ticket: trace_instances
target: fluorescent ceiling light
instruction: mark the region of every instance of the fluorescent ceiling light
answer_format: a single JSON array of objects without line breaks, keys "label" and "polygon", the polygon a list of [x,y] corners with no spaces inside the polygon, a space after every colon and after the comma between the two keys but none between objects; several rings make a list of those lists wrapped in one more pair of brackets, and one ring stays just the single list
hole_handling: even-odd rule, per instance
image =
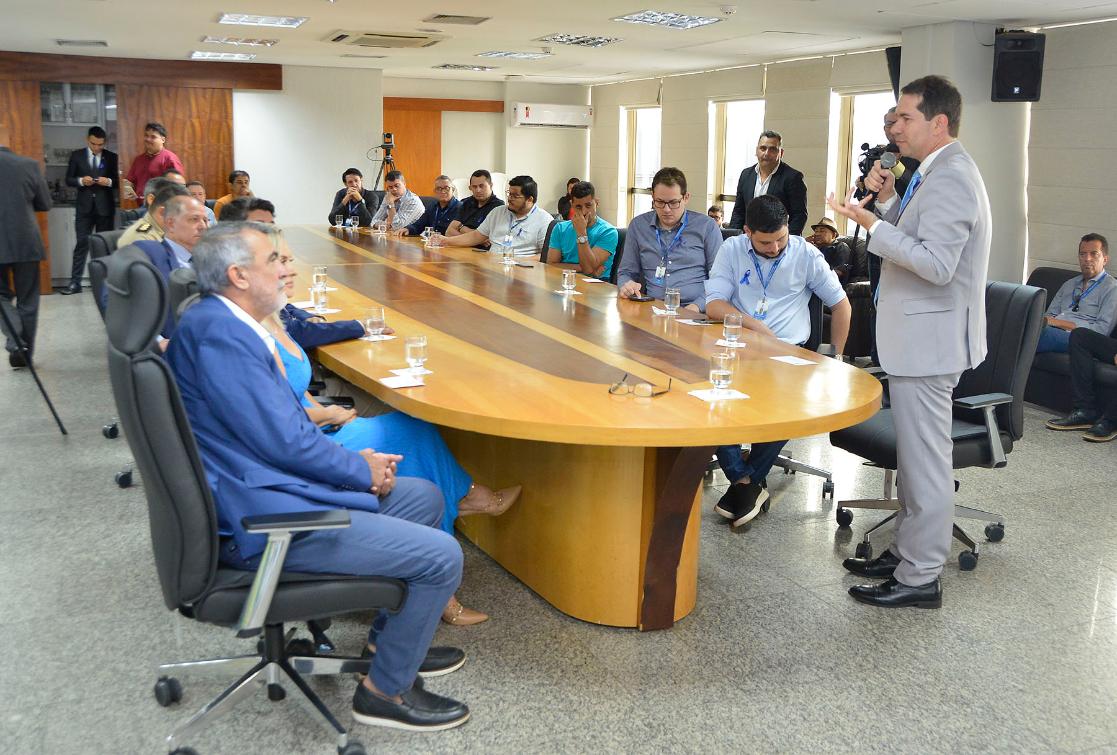
[{"label": "fluorescent ceiling light", "polygon": [[489,66],[481,66],[461,64],[448,64],[432,66],[432,68],[446,70],[458,70],[480,72],[487,72],[495,69],[495,67]]},{"label": "fluorescent ceiling light", "polygon": [[207,35],[202,38],[200,42],[207,43],[236,45],[239,46],[261,46],[270,47],[278,44],[278,39],[266,39],[233,37],[229,36],[221,37]]},{"label": "fluorescent ceiling light", "polygon": [[621,38],[606,37],[585,35],[577,35],[560,33],[550,35],[539,39],[538,41],[594,48],[596,48],[622,41]]},{"label": "fluorescent ceiling light", "polygon": [[271,27],[290,28],[297,28],[307,21],[307,17],[270,16],[248,14],[224,13],[218,18],[219,23],[224,24]]},{"label": "fluorescent ceiling light", "polygon": [[657,26],[674,29],[689,29],[708,25],[719,22],[720,18],[690,15],[671,12],[663,12],[646,10],[624,16],[613,18],[614,21]]},{"label": "fluorescent ceiling light", "polygon": [[523,52],[501,51],[489,51],[477,55],[477,57],[492,58],[501,58],[521,60],[533,60],[546,58],[551,56],[551,53],[539,52]]},{"label": "fluorescent ceiling light", "polygon": [[189,58],[193,60],[202,60],[239,61],[252,61],[256,56],[255,54],[247,53],[219,52],[211,51],[193,51]]},{"label": "fluorescent ceiling light", "polygon": [[1041,30],[1063,28],[1077,26],[1112,22],[1117,20],[1117,18],[1111,18],[1104,18],[1080,21],[1052,24],[1046,25],[1039,27]]}]

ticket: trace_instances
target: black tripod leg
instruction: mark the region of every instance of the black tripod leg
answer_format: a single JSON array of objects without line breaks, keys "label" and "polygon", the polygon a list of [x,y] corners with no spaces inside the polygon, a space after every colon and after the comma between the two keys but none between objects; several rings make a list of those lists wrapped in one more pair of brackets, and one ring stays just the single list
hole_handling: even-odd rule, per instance
[{"label": "black tripod leg", "polygon": [[0,315],[3,319],[6,331],[13,338],[29,369],[58,427],[63,435],[69,435],[66,430],[41,381],[38,376],[33,364],[30,348],[25,343],[22,335],[16,331],[5,307],[0,304]]}]

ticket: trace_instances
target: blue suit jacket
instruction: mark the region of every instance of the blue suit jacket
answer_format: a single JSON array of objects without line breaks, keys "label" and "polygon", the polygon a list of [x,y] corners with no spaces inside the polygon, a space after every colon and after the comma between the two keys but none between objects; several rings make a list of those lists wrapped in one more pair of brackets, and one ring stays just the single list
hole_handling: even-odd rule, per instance
[{"label": "blue suit jacket", "polygon": [[245,533],[240,520],[245,516],[317,510],[323,507],[378,511],[379,499],[367,491],[371,486],[370,470],[362,457],[327,438],[309,418],[259,336],[215,297],[207,296],[185,312],[166,355],[178,385],[200,451],[216,505],[221,533],[233,535],[242,556],[248,558],[262,551],[267,537]]},{"label": "blue suit jacket", "polygon": [[309,320],[315,315],[289,304],[280,313],[280,318],[290,336],[306,351],[322,345],[359,338],[365,335],[364,325],[355,320],[332,322],[319,322]]},{"label": "blue suit jacket", "polygon": [[[173,252],[160,242],[152,240],[137,240],[133,245],[142,250],[160,273],[169,288],[169,277],[175,266],[173,259]],[[168,306],[164,324],[161,334],[164,338],[170,338],[175,328],[174,317],[170,309],[168,297]]]}]

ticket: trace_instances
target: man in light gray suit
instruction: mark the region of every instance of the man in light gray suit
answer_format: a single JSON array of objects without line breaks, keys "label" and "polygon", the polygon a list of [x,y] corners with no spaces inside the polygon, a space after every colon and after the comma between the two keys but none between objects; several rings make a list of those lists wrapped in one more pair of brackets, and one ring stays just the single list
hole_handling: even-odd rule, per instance
[{"label": "man in light gray suit", "polygon": [[[39,262],[45,257],[43,244],[34,211],[48,211],[51,207],[49,191],[38,162],[30,158],[16,155],[9,149],[10,134],[6,125],[0,122],[0,303],[16,330],[16,335],[5,331],[10,365],[14,368],[25,367],[35,340],[39,299]],[[20,347],[26,345],[27,353]]]},{"label": "man in light gray suit", "polygon": [[852,200],[852,191],[842,203],[832,195],[827,199],[831,208],[870,231],[869,250],[884,259],[877,303],[877,342],[881,365],[889,375],[891,404],[897,439],[899,510],[894,543],[876,559],[846,559],[845,567],[858,575],[887,579],[884,583],[853,586],[849,592],[857,600],[874,605],[936,608],[941,605],[940,575],[950,551],[954,506],[951,427],[953,391],[963,371],[978,366],[986,357],[985,291],[991,240],[990,207],[983,180],[972,158],[957,141],[962,101],[956,87],[940,76],[926,76],[903,87],[897,107],[898,120],[892,133],[903,155],[921,161],[903,197],[896,196],[894,176],[877,163],[864,183],[877,197],[875,213],[864,208],[872,196],[859,203]]}]

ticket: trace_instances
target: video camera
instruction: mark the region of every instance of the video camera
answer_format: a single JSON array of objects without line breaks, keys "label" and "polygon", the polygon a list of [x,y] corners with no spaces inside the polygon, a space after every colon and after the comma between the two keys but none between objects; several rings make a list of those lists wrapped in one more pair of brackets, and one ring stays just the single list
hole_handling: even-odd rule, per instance
[{"label": "video camera", "polygon": [[883,145],[871,146],[867,143],[862,143],[861,148],[862,152],[858,160],[858,167],[860,171],[860,180],[857,181],[857,188],[854,195],[856,199],[860,200],[870,193],[864,187],[863,180],[872,169],[876,161],[881,159],[886,152],[892,152],[898,155],[898,151],[891,145]]},{"label": "video camera", "polygon": [[394,147],[394,134],[391,132],[383,132],[382,137],[382,144],[379,145],[386,155],[390,155],[391,151]]}]

